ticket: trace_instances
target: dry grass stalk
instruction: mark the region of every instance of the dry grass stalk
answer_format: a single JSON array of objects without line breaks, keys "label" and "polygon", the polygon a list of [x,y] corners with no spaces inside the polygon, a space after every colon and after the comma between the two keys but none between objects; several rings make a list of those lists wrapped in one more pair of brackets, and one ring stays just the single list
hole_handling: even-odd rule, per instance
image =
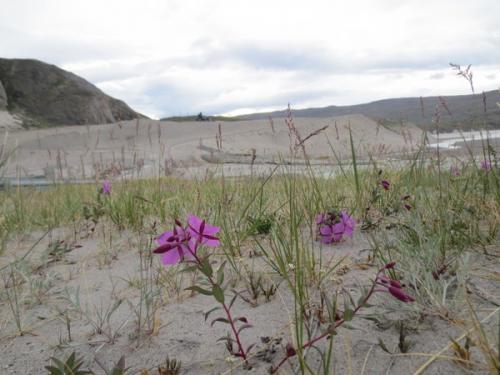
[{"label": "dry grass stalk", "polygon": [[470,63],[464,71],[459,64],[457,64],[449,63],[452,68],[453,69],[457,71],[457,75],[464,77],[469,83],[472,93],[475,93],[473,82],[473,74],[470,68],[471,68],[471,64]]},{"label": "dry grass stalk", "polygon": [[448,106],[446,101],[443,97],[439,96],[439,99],[438,97],[441,106],[445,109],[449,116],[452,116],[452,114]]},{"label": "dry grass stalk", "polygon": [[268,118],[272,132],[273,135],[275,135],[274,121],[273,120],[271,116],[268,116]]},{"label": "dry grass stalk", "polygon": [[221,125],[219,122],[218,126],[218,130],[216,136],[216,144],[217,148],[219,151],[222,150],[222,136]]},{"label": "dry grass stalk", "polygon": [[330,126],[328,125],[327,125],[323,127],[315,130],[308,135],[303,139],[302,139],[298,145],[298,146],[302,146],[307,140],[319,134],[325,130]]},{"label": "dry grass stalk", "polygon": [[420,108],[422,117],[425,118],[425,114],[424,105],[423,98],[424,97],[420,96]]}]

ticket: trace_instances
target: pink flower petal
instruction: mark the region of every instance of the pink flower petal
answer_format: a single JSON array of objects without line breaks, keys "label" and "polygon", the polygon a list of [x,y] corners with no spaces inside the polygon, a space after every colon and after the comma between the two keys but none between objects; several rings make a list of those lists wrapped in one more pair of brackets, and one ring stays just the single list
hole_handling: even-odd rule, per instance
[{"label": "pink flower petal", "polygon": [[165,253],[162,257],[162,263],[166,265],[171,265],[179,263],[181,259],[181,256],[178,249],[176,248]]},{"label": "pink flower petal", "polygon": [[388,288],[389,293],[399,300],[403,302],[413,302],[414,300],[414,298],[407,294],[401,289],[396,287],[390,286]]},{"label": "pink flower petal", "polygon": [[111,183],[107,180],[106,179],[103,183],[102,188],[103,194],[109,195],[111,192]]},{"label": "pink flower petal", "polygon": [[166,244],[168,238],[172,237],[173,235],[173,231],[167,231],[156,237],[156,240],[159,245],[163,245]]},{"label": "pink flower petal", "polygon": [[189,214],[188,217],[188,222],[189,226],[194,228],[198,231],[203,221],[202,219],[192,214]]},{"label": "pink flower petal", "polygon": [[195,215],[189,214],[188,219],[188,229],[192,236],[200,240],[201,243],[206,246],[219,246],[220,242],[218,238],[211,238],[215,234],[219,232],[220,228],[209,224],[205,222],[201,219]]},{"label": "pink flower petal", "polygon": [[346,212],[342,212],[341,214],[343,225],[344,223],[344,234],[347,236],[352,237],[355,226],[356,223],[354,219],[347,214]]},{"label": "pink flower petal", "polygon": [[338,223],[331,226],[331,230],[333,234],[343,234],[345,230],[345,226],[344,223],[340,222],[342,223]]},{"label": "pink flower petal", "polygon": [[184,255],[184,259],[187,260],[194,260],[195,258],[194,254],[198,253],[197,252],[196,243],[194,239],[193,239],[188,243],[187,247],[186,245],[183,245]]},{"label": "pink flower petal", "polygon": [[333,232],[332,227],[327,225],[324,225],[320,227],[319,231],[322,236],[331,236]]}]

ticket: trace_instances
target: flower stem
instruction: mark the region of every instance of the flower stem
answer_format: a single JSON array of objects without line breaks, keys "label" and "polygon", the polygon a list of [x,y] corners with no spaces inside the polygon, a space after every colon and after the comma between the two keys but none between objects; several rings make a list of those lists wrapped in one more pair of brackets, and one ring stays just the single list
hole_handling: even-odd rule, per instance
[{"label": "flower stem", "polygon": [[222,305],[225,312],[229,321],[234,335],[237,343],[239,352],[238,354],[242,357],[245,362],[247,362],[247,356],[241,343],[240,337],[237,330],[231,315],[230,310],[226,305],[224,302]]},{"label": "flower stem", "polygon": [[[308,348],[315,344],[318,341],[331,334],[340,326],[346,321],[345,318],[342,318],[334,324],[327,331],[312,339],[303,344],[301,348],[304,349]],[[384,267],[379,270],[375,278],[370,289],[363,300],[358,305],[353,311],[353,316],[366,304],[373,294],[375,290],[379,276],[386,268]],[[288,354],[280,361],[276,367],[272,368],[271,372],[276,373],[281,366],[290,358],[296,355],[294,350],[293,354]]]},{"label": "flower stem", "polygon": [[[221,303],[222,306],[230,325],[238,347],[238,351],[237,356],[243,357],[244,362],[247,363],[247,355],[241,342],[241,340],[230,311],[230,309],[225,303]],[[196,246],[194,251],[188,248],[191,253],[194,257],[198,267],[201,269],[202,263],[200,259],[197,255],[197,251],[196,250],[198,246],[199,242],[197,240]],[[210,276],[206,276],[212,287],[217,286],[221,286]]]}]

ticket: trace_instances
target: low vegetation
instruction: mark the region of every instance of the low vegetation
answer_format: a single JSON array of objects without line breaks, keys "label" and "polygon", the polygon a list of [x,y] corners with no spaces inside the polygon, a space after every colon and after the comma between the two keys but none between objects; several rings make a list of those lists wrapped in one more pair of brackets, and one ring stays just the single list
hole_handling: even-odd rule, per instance
[{"label": "low vegetation", "polygon": [[[171,300],[200,294],[214,298],[215,307],[204,312],[204,317],[215,330],[223,328],[219,339],[232,360],[227,364],[228,368],[242,364],[241,369],[255,367],[258,339],[250,334],[260,323],[257,316],[238,315],[232,312],[235,301],[255,307],[287,294],[292,300],[288,334],[279,334],[281,342],[267,370],[330,374],[335,337],[343,327],[358,319],[370,319],[378,324],[399,324],[400,354],[395,354],[380,338],[380,347],[396,356],[413,352],[406,335],[409,323],[417,333],[431,319],[438,318],[469,333],[461,337],[450,338],[448,352],[412,354],[426,359],[449,361],[456,366],[499,373],[498,338],[491,329],[491,322],[498,318],[498,299],[484,290],[478,280],[498,283],[498,270],[493,267],[499,257],[500,191],[498,162],[494,151],[488,148],[482,157],[452,164],[422,150],[407,165],[380,170],[376,164],[364,169],[345,170],[334,179],[317,178],[312,174],[296,174],[292,165],[288,174],[246,178],[207,178],[191,181],[169,178],[105,183],[97,188],[93,185],[58,185],[44,191],[31,188],[10,188],[1,193],[1,239],[3,256],[1,306],[5,320],[2,325],[2,340],[15,340],[16,335],[28,335],[36,330],[30,313],[41,305],[55,312],[62,330],[56,352],[71,347],[75,339],[74,325],[85,324],[112,346],[125,333],[132,344],[152,340],[161,328],[168,335],[168,328],[158,326],[159,313]],[[137,299],[120,296],[117,280],[109,279],[110,302],[91,302],[77,289],[66,287],[58,293],[61,276],[56,269],[84,240],[99,240],[101,267],[112,266],[125,250],[137,253],[137,272],[126,282],[127,288],[137,290]],[[334,275],[341,275],[347,260],[332,257],[336,247],[350,240],[349,236],[365,238],[369,247],[356,266],[373,274],[360,277],[357,290],[347,290],[337,284]],[[28,233],[38,233],[48,246],[37,259],[31,253],[38,241],[23,254],[8,249]],[[54,358],[47,368],[51,373],[66,374],[63,369],[69,361],[81,372],[85,362],[73,355],[66,360]],[[133,317],[117,323],[114,315],[126,305]],[[131,239],[130,251],[117,246],[117,239],[126,234]],[[62,227],[68,235],[64,240],[57,236]],[[163,253],[163,265],[154,253]],[[123,365],[120,371],[107,373],[128,373]],[[478,264],[491,264],[484,269]]]}]

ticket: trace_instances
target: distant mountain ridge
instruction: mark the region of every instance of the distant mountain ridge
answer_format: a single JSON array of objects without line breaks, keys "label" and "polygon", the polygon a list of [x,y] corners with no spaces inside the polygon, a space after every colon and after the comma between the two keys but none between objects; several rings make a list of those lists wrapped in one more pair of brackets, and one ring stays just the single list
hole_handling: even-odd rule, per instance
[{"label": "distant mountain ridge", "polygon": [[41,61],[29,59],[8,59],[0,58],[0,109],[6,109],[10,112],[22,117],[24,126],[43,127],[47,126],[64,125],[101,124],[146,117],[133,110],[122,101],[108,96],[95,86],[77,75]]},{"label": "distant mountain ridge", "polygon": [[[436,125],[434,121],[437,113],[439,120],[440,129],[450,130],[457,129],[466,129],[482,127],[500,128],[500,108],[497,104],[500,100],[500,93],[497,89],[479,94],[448,96],[441,96],[386,99],[363,104],[347,106],[331,106],[319,108],[315,108],[292,110],[293,116],[298,117],[329,117],[353,114],[361,114],[374,119],[383,123],[391,123],[410,122],[424,129],[435,129]],[[286,117],[286,110],[272,112],[250,114],[238,116],[239,120],[265,119],[269,117]]]}]

